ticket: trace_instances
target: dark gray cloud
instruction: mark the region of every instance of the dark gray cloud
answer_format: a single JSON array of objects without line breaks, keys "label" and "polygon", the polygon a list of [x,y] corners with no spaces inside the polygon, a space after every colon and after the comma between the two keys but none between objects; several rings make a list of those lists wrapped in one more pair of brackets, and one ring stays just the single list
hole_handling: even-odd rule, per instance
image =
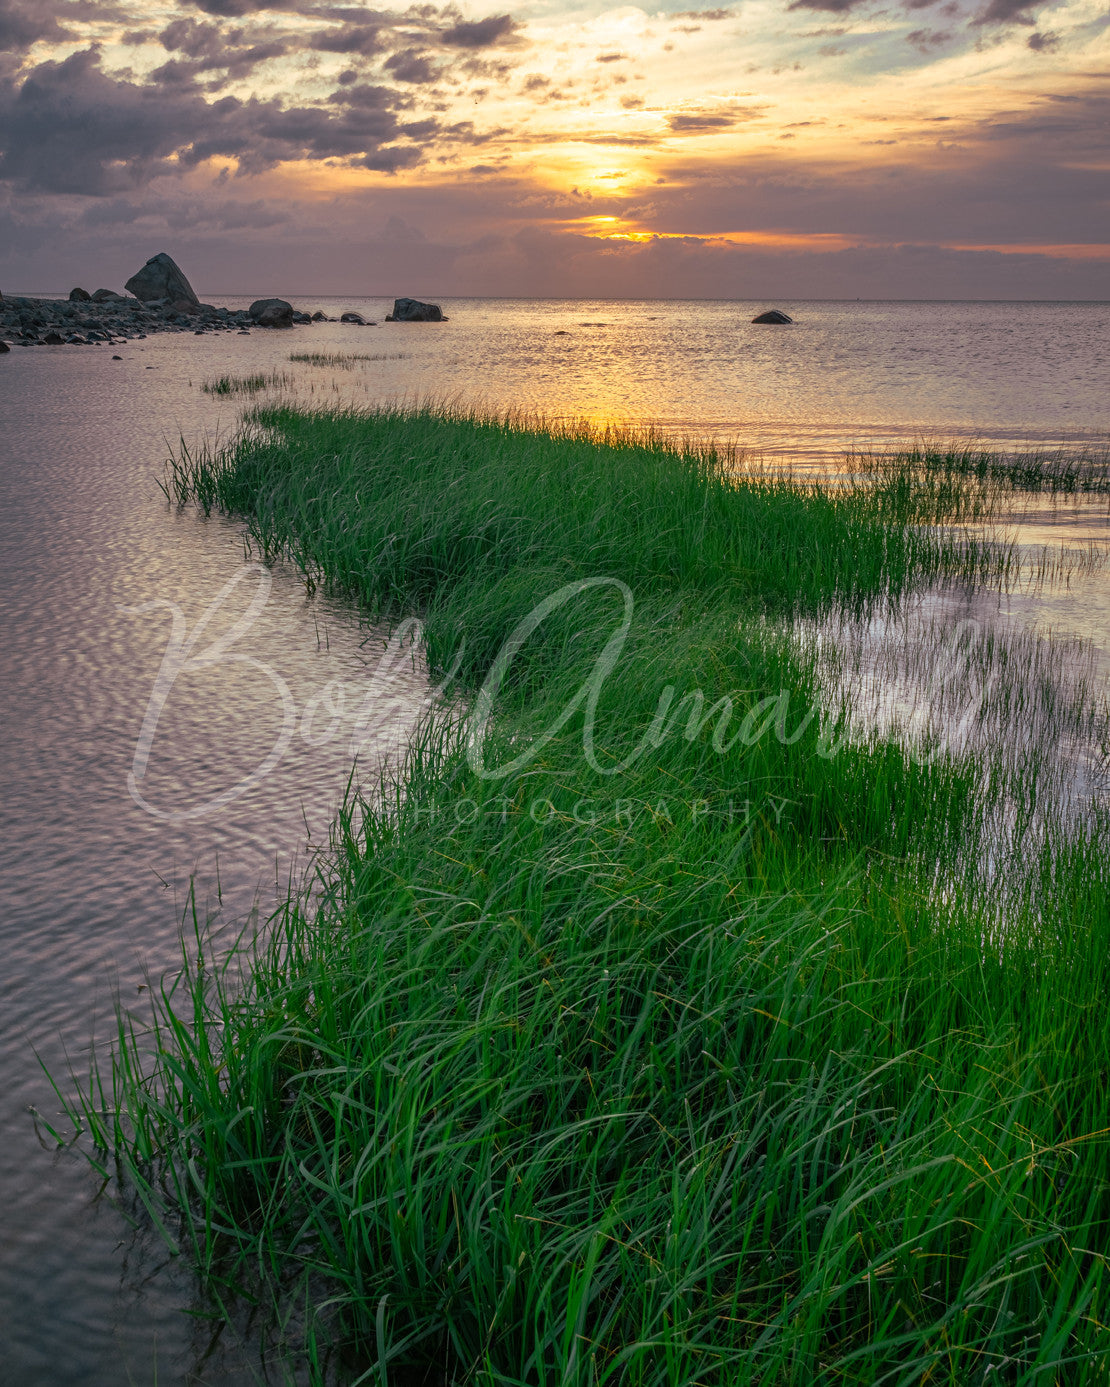
[{"label": "dark gray cloud", "polygon": [[89,48],[59,62],[45,62],[34,68],[17,90],[9,89],[0,99],[0,176],[26,187],[52,191],[102,194],[133,186],[157,174],[183,141],[183,132],[205,116],[198,97],[176,102],[155,88],[110,79],[100,70],[98,51]]},{"label": "dark gray cloud", "polygon": [[985,10],[971,21],[972,27],[1018,24],[1032,27],[1036,21],[1028,12],[1035,0],[992,0]]},{"label": "dark gray cloud", "polygon": [[732,128],[742,121],[756,120],[761,118],[764,108],[756,106],[749,107],[734,107],[730,110],[698,111],[672,114],[667,120],[668,129],[671,133],[693,135],[718,132]]},{"label": "dark gray cloud", "polygon": [[378,85],[365,84],[343,85],[328,98],[331,103],[352,105],[366,109],[388,110],[396,108],[403,103],[399,101],[397,92],[390,88]]},{"label": "dark gray cloud", "polygon": [[96,48],[81,51],[62,61],[38,64],[18,87],[10,84],[0,95],[0,177],[25,189],[106,196],[218,156],[237,160],[241,172],[254,174],[285,160],[337,158],[370,169],[392,171],[418,163],[424,153],[419,143],[397,144],[406,138],[430,139],[435,127],[411,125],[407,138],[395,113],[405,100],[388,101],[383,88],[351,87],[342,90],[342,105],[286,107],[276,100],[240,100],[229,95],[210,102],[187,83],[140,84],[103,73]]},{"label": "dark gray cloud", "polygon": [[1028,37],[1026,46],[1036,52],[1050,52],[1057,48],[1060,42],[1059,35],[1047,30],[1046,32],[1035,32]]},{"label": "dark gray cloud", "polygon": [[168,51],[180,51],[190,58],[210,58],[219,54],[224,42],[223,32],[218,24],[199,22],[191,18],[174,20],[158,34],[159,40]]},{"label": "dark gray cloud", "polygon": [[863,0],[795,0],[787,7],[789,11],[811,10],[837,14],[847,13],[855,7],[863,2]]},{"label": "dark gray cloud", "polygon": [[484,48],[503,42],[514,37],[519,26],[508,13],[492,16],[480,21],[459,21],[439,34],[440,42],[448,46],[467,48]]},{"label": "dark gray cloud", "polygon": [[906,35],[907,42],[925,53],[932,52],[953,40],[954,34],[950,31],[920,29],[911,32]]},{"label": "dark gray cloud", "polygon": [[70,31],[60,24],[54,6],[41,0],[0,0],[0,52],[25,52],[35,41],[44,40],[60,41],[70,36]]},{"label": "dark gray cloud", "polygon": [[412,84],[432,84],[441,76],[441,70],[435,66],[427,54],[415,48],[407,48],[392,54],[383,65],[397,80]]},{"label": "dark gray cloud", "polygon": [[265,11],[276,11],[299,12],[310,7],[312,0],[272,0],[178,0],[179,5],[185,8],[196,8],[210,15],[221,18],[239,18]]},{"label": "dark gray cloud", "polygon": [[681,134],[690,134],[711,133],[731,128],[736,124],[735,118],[730,115],[699,113],[691,114],[675,114],[668,117],[667,125],[671,132]]},{"label": "dark gray cloud", "polygon": [[389,33],[384,26],[356,25],[338,29],[318,31],[310,37],[309,44],[314,50],[344,54],[357,54],[367,57],[374,55],[388,46],[387,39],[382,36]]}]

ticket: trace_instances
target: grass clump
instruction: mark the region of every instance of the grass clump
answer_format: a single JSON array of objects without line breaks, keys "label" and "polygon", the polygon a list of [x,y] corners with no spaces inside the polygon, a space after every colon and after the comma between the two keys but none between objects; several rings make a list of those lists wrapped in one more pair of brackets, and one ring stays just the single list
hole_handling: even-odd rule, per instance
[{"label": "grass clump", "polygon": [[177,465],[176,496],[243,516],[255,544],[395,618],[421,612],[428,663],[457,671],[465,696],[434,713],[414,742],[402,776],[345,805],[315,876],[250,948],[215,957],[202,931],[145,1029],[123,1013],[114,1065],[75,1112],[212,1280],[286,1292],[292,1278],[310,1305],[309,1354],[324,1381],[323,1345],[343,1343],[347,1377],[367,1382],[638,1385],[1094,1381],[1107,1359],[1107,1095],[1110,875],[1103,821],[1028,851],[1000,921],[994,892],[961,866],[985,848],[983,777],[971,758],[916,760],[896,744],[850,745],[801,649],[770,618],[858,607],[919,582],[988,571],[1006,558],[896,521],[889,500],[731,475],[720,455],[626,434],[595,435],[421,411],[312,414],[268,409],[227,450]]},{"label": "grass clump", "polygon": [[239,394],[254,394],[264,390],[282,388],[292,383],[294,377],[282,372],[269,372],[240,377],[225,375],[204,382],[201,387],[204,392],[215,395],[227,396]]},{"label": "grass clump", "polygon": [[289,361],[323,367],[335,367],[343,369],[353,369],[356,363],[389,360],[408,359],[412,354],[399,352],[366,354],[350,353],[311,352],[290,354]]}]

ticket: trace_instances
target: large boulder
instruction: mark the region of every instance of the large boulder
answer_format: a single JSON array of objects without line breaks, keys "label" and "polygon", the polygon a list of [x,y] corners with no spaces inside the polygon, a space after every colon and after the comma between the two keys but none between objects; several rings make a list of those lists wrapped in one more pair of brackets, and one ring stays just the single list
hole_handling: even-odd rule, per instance
[{"label": "large boulder", "polygon": [[753,318],[752,322],[756,324],[790,324],[794,321],[790,316],[780,310],[775,309],[764,312]]},{"label": "large boulder", "polygon": [[184,300],[195,306],[199,301],[197,295],[180,269],[170,256],[164,253],[159,253],[148,260],[144,266],[125,283],[125,289],[139,299],[145,302],[160,300],[175,302]]},{"label": "large boulder", "polygon": [[392,315],[388,315],[387,321],[402,322],[436,322],[445,321],[439,305],[427,303],[408,298],[395,299]]},{"label": "large boulder", "polygon": [[85,289],[78,287],[74,287],[70,292],[68,296],[70,302],[86,302],[90,301],[92,296]]},{"label": "large boulder", "polygon": [[294,311],[291,305],[283,300],[274,298],[255,301],[248,310],[251,320],[260,327],[275,328],[292,328]]}]

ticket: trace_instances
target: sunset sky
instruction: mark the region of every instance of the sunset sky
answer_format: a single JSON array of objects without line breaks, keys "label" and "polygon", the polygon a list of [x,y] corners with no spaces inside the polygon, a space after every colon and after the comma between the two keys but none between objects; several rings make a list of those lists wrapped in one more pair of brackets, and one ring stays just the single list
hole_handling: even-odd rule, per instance
[{"label": "sunset sky", "polygon": [[399,10],[315,0],[0,0],[0,291],[117,287],[153,252],[169,251],[205,298],[246,292],[711,297],[1110,298],[1110,15],[1105,0],[741,0],[722,9],[684,10],[559,0],[529,0],[508,10],[423,4]]}]

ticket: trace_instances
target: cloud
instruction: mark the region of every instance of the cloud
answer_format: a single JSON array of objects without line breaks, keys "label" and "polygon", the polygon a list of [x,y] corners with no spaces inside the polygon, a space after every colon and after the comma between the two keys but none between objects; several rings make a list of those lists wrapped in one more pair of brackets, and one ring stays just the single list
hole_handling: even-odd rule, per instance
[{"label": "cloud", "polygon": [[[395,112],[404,100],[389,103],[381,88],[353,87],[342,90],[342,105],[286,107],[275,99],[242,101],[230,95],[209,103],[191,87],[142,85],[103,73],[96,48],[81,51],[60,62],[46,62],[34,67],[21,85],[0,95],[0,176],[26,189],[104,196],[141,185],[158,176],[187,170],[217,155],[236,160],[242,173],[257,173],[287,160],[337,158],[368,169],[392,172],[420,161],[423,151],[419,145],[395,143],[404,136]],[[427,138],[431,130],[421,127],[419,138]]]},{"label": "cloud", "polygon": [[795,0],[787,7],[790,12],[805,9],[838,14],[847,13],[864,0]]},{"label": "cloud", "polygon": [[52,6],[39,0],[0,0],[0,52],[23,52],[36,42],[42,40],[61,41],[71,36],[70,31],[59,23],[55,14],[51,12]]},{"label": "cloud", "polygon": [[379,85],[358,84],[344,86],[331,94],[328,101],[371,109],[387,110],[394,108],[399,104],[397,94],[393,89]]},{"label": "cloud", "polygon": [[1035,32],[1028,37],[1026,45],[1029,49],[1035,52],[1051,52],[1059,46],[1060,36],[1050,31],[1044,32]]},{"label": "cloud", "polygon": [[927,53],[950,42],[955,35],[950,31],[943,31],[920,29],[911,32],[906,35],[906,41],[923,52]]},{"label": "cloud", "polygon": [[507,14],[492,16],[480,21],[460,21],[440,33],[439,39],[444,45],[465,48],[479,48],[488,47],[514,37],[519,27],[511,15]]},{"label": "cloud", "polygon": [[970,21],[972,27],[1018,24],[1032,27],[1035,23],[1034,18],[1026,12],[1036,0],[992,0],[987,8],[978,16]]},{"label": "cloud", "polygon": [[441,76],[441,70],[432,63],[428,55],[415,48],[407,48],[391,55],[384,65],[396,80],[414,84],[433,84]]},{"label": "cloud", "polygon": [[309,7],[300,0],[178,0],[179,5],[186,7],[195,7],[212,16],[223,18],[239,18],[263,11],[300,11]]},{"label": "cloud", "polygon": [[761,119],[763,107],[734,107],[728,110],[713,110],[678,112],[667,117],[668,130],[673,134],[686,135],[711,134],[730,129],[740,122]]},{"label": "cloud", "polygon": [[312,35],[309,40],[309,46],[319,51],[343,54],[357,53],[363,56],[371,56],[387,46],[386,42],[382,37],[383,30],[381,26],[357,25],[336,30],[321,30]]},{"label": "cloud", "polygon": [[224,41],[220,25],[200,22],[192,19],[181,19],[173,21],[158,34],[159,42],[169,51],[180,51],[190,58],[209,58],[219,55]]}]

